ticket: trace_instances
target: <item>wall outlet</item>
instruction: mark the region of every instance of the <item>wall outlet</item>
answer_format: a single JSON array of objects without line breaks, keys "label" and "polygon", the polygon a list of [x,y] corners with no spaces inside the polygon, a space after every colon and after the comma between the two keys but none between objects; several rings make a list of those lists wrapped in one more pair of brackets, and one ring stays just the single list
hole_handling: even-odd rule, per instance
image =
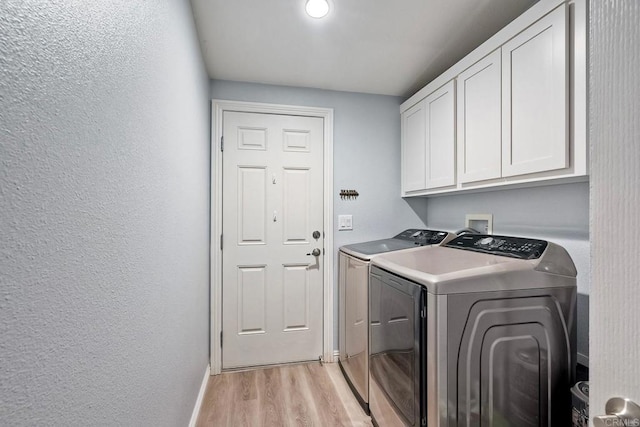
[{"label": "wall outlet", "polygon": [[492,214],[467,214],[466,219],[465,228],[470,228],[474,229],[483,234],[493,234],[492,218]]},{"label": "wall outlet", "polygon": [[353,230],[352,215],[339,215],[338,218],[338,230],[340,231],[349,230]]}]

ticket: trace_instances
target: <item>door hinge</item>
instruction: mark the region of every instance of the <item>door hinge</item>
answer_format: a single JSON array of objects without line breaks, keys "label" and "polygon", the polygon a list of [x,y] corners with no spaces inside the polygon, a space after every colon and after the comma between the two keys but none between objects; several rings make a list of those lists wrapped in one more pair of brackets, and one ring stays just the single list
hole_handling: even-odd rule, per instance
[{"label": "door hinge", "polygon": [[221,136],[221,140],[220,145],[221,152],[225,151],[224,150],[224,136]]},{"label": "door hinge", "polygon": [[223,250],[223,236],[221,233],[220,238],[220,250]]},{"label": "door hinge", "polygon": [[422,308],[420,314],[421,314],[421,318],[426,318],[426,308]]},{"label": "door hinge", "polygon": [[422,418],[421,420],[421,424],[422,426],[426,426],[427,425],[426,418]]},{"label": "door hinge", "polygon": [[224,332],[220,331],[220,347],[222,347],[223,341],[223,333]]}]

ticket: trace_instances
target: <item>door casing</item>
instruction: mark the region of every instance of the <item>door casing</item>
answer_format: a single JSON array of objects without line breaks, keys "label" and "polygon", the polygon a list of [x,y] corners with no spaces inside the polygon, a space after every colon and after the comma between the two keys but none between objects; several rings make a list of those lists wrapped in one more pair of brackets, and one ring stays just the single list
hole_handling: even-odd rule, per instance
[{"label": "door casing", "polygon": [[221,139],[223,130],[222,121],[224,111],[228,111],[318,117],[324,121],[323,160],[324,193],[323,197],[324,213],[325,253],[323,279],[323,358],[324,362],[334,362],[333,345],[334,341],[333,326],[333,274],[334,268],[333,243],[333,109],[326,108],[234,101],[213,99],[212,103],[211,178],[211,189],[210,212],[211,216],[210,257],[210,353],[211,375],[221,374],[222,288],[222,254],[221,245],[222,223],[222,164]]}]

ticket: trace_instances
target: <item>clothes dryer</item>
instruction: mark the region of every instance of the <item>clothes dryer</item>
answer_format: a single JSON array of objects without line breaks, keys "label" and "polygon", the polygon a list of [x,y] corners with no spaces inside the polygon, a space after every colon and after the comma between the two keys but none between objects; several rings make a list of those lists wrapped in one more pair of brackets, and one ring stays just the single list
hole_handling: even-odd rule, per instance
[{"label": "clothes dryer", "polygon": [[574,381],[576,352],[576,269],[569,255],[562,247],[543,240],[513,237],[465,234],[441,246],[420,248],[378,256],[371,260],[370,285],[370,408],[372,417],[381,426],[463,426],[506,425],[524,427],[540,427],[569,425],[571,408],[570,388]]},{"label": "clothes dryer", "polygon": [[339,364],[351,388],[366,412],[368,412],[368,290],[369,262],[376,256],[383,253],[395,252],[417,247],[429,245],[439,245],[452,239],[456,236],[445,231],[417,229],[408,229],[392,238],[359,243],[342,246],[339,252],[339,345],[340,351]]}]

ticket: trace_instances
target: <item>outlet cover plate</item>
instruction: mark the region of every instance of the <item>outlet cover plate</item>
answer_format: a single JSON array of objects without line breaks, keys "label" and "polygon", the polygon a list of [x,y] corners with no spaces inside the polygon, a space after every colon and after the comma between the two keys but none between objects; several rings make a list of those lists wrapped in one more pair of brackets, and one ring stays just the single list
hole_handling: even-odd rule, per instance
[{"label": "outlet cover plate", "polygon": [[483,234],[493,234],[493,219],[492,214],[467,214],[466,216],[465,227],[474,229]]}]

